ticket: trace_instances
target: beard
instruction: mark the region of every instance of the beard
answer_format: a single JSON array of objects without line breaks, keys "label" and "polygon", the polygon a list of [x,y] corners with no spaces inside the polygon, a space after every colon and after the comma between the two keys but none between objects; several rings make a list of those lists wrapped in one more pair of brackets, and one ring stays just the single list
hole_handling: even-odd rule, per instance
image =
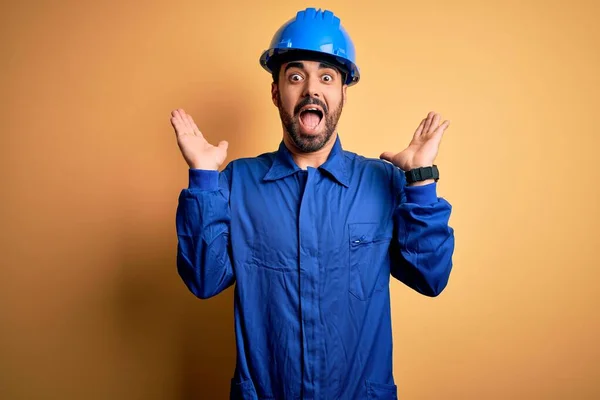
[{"label": "beard", "polygon": [[[295,146],[301,151],[305,153],[315,152],[324,147],[334,133],[343,109],[343,102],[340,102],[339,106],[330,112],[326,105],[321,100],[313,98],[304,98],[294,109],[294,114],[292,115],[283,108],[280,97],[278,97],[277,103],[281,120],[284,126]],[[303,134],[300,130],[300,114],[299,110],[306,105],[318,105],[323,108],[324,130],[318,134],[314,135],[309,135]]]}]

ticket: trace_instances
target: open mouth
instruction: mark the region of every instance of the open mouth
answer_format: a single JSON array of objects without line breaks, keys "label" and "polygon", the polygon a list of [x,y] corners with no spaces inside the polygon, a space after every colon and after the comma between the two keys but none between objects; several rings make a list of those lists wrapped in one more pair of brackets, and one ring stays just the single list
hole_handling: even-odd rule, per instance
[{"label": "open mouth", "polygon": [[314,130],[318,127],[321,122],[323,118],[323,111],[319,107],[309,106],[302,109],[300,113],[300,121],[303,126],[309,130]]}]

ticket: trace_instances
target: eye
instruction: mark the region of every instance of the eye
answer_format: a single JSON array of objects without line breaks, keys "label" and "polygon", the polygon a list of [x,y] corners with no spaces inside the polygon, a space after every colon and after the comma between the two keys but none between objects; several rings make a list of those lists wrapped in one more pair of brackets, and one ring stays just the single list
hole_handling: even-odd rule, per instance
[{"label": "eye", "polygon": [[330,82],[334,79],[333,78],[331,75],[327,74],[323,76],[323,80],[326,82]]},{"label": "eye", "polygon": [[289,79],[292,81],[297,82],[302,80],[302,76],[299,74],[292,74]]}]

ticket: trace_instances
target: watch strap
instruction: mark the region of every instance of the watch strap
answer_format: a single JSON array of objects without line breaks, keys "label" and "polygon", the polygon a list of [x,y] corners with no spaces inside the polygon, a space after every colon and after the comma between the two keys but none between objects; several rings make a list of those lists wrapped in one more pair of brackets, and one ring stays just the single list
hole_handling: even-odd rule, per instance
[{"label": "watch strap", "polygon": [[409,184],[430,179],[435,179],[436,183],[439,178],[439,171],[436,165],[432,165],[434,166],[416,168],[405,172],[406,179]]}]

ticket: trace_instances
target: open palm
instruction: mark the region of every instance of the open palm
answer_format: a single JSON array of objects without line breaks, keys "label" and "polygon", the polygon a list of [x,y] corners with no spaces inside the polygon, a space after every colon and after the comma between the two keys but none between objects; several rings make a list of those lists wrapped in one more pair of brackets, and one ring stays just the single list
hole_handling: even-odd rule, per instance
[{"label": "open palm", "polygon": [[187,164],[193,169],[217,170],[222,164],[226,160],[228,144],[226,141],[222,141],[216,146],[209,143],[204,137],[191,117],[182,108],[171,112],[171,123],[176,133],[178,145]]},{"label": "open palm", "polygon": [[430,112],[427,117],[423,119],[416,130],[410,143],[406,149],[398,153],[389,152],[385,152],[380,155],[380,158],[390,162],[405,171],[421,167],[432,166],[437,155],[443,134],[448,127],[450,122],[446,120],[441,124],[439,123],[441,118],[440,115],[434,112]]}]

